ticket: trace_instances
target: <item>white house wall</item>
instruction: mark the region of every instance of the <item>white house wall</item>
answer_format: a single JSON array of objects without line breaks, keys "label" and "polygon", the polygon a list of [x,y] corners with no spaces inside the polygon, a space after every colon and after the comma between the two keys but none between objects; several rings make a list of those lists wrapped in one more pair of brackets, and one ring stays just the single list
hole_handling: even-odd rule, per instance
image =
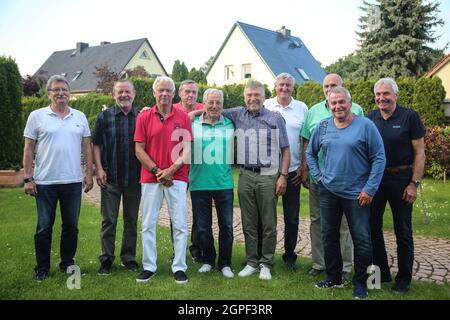
[{"label": "white house wall", "polygon": [[[242,64],[251,64],[251,69],[252,78],[265,84],[272,88],[275,79],[273,75],[267,67],[243,33],[239,27],[236,27],[229,38],[207,76],[207,81],[210,86],[214,84],[220,86],[227,84],[240,83],[246,82],[248,79],[242,79]],[[225,79],[225,66],[232,65],[234,66],[234,78],[227,81]]]},{"label": "white house wall", "polygon": [[[124,69],[133,69],[139,65],[144,67],[147,72],[151,75],[166,75],[163,69],[159,63],[157,58],[155,54],[148,44],[145,42],[139,49],[134,56],[127,65]],[[150,59],[146,59],[140,58],[144,50],[146,51]]]}]

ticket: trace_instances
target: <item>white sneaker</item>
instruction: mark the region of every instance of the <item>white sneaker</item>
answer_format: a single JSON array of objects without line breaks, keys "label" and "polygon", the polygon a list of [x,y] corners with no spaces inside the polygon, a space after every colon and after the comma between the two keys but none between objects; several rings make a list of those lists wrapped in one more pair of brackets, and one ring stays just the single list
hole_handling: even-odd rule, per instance
[{"label": "white sneaker", "polygon": [[228,278],[232,278],[234,277],[234,273],[232,272],[230,267],[225,267],[221,269],[221,271],[224,277]]},{"label": "white sneaker", "polygon": [[197,271],[200,273],[206,273],[211,271],[212,267],[211,265],[207,264],[203,264],[199,270]]},{"label": "white sneaker", "polygon": [[259,279],[264,280],[270,280],[272,279],[271,272],[269,268],[263,265],[261,265],[260,273],[259,278]]},{"label": "white sneaker", "polygon": [[243,270],[240,271],[238,275],[238,276],[242,277],[246,277],[251,275],[256,272],[257,272],[258,269],[253,267],[249,265],[246,265]]}]

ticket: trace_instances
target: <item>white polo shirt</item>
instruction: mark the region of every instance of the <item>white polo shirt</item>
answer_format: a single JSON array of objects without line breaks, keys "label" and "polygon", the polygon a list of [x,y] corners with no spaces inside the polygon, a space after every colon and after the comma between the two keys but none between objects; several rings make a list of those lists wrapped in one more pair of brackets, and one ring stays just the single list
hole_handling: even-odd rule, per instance
[{"label": "white polo shirt", "polygon": [[69,114],[63,119],[48,106],[31,112],[28,118],[26,126],[24,130],[24,137],[32,139],[36,141],[35,150],[35,159],[34,178],[37,184],[49,185],[52,184],[64,184],[82,182],[83,178],[81,163],[82,137],[90,137],[90,130],[85,114],[75,109],[69,108]]},{"label": "white polo shirt", "polygon": [[289,170],[291,172],[297,170],[301,163],[301,145],[300,132],[305,121],[308,110],[308,108],[305,103],[292,98],[290,103],[288,106],[284,107],[279,104],[276,97],[264,101],[264,107],[271,111],[280,113],[286,122],[286,127],[290,148],[290,154],[291,160]]}]

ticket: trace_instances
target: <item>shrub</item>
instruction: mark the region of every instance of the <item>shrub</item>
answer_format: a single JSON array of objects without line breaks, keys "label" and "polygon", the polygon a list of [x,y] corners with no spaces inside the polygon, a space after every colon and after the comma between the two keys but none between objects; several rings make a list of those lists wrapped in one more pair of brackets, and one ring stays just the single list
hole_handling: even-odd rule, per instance
[{"label": "shrub", "polygon": [[0,169],[12,169],[17,170],[22,167],[23,135],[23,124],[21,100],[23,91],[22,80],[18,67],[15,61],[11,58],[0,56],[0,118],[2,121],[0,128]]},{"label": "shrub", "polygon": [[302,101],[310,108],[314,105],[324,100],[324,96],[322,86],[321,84],[313,81],[308,81],[302,83],[298,86],[297,91],[295,96],[297,100]]},{"label": "shrub", "polygon": [[414,108],[420,115],[426,125],[438,125],[443,124],[444,118],[444,111],[442,106],[442,102],[445,97],[445,91],[440,78],[436,77],[432,78],[421,78],[415,83],[412,108]]},{"label": "shrub", "polygon": [[438,126],[434,127],[430,126],[426,128],[425,143],[425,156],[426,154],[425,173],[426,175],[431,176],[436,179],[441,179],[445,173],[450,173],[450,127]]}]

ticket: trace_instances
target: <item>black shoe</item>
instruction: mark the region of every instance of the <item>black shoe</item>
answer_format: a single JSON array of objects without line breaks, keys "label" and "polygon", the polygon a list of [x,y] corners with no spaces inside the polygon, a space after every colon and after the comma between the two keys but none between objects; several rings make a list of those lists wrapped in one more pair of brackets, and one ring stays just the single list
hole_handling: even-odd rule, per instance
[{"label": "black shoe", "polygon": [[288,269],[292,272],[296,272],[297,270],[297,266],[295,261],[286,261],[286,265]]},{"label": "black shoe", "polygon": [[60,263],[59,267],[61,272],[63,273],[67,273],[67,267],[68,269],[71,265],[72,266],[76,264],[72,263],[67,265],[61,265]]},{"label": "black shoe", "polygon": [[321,270],[313,268],[308,272],[309,277],[310,276],[316,276],[321,274],[321,272],[322,274],[324,270]]},{"label": "black shoe", "polygon": [[392,288],[393,291],[401,293],[405,293],[409,291],[410,287],[410,284],[402,283],[396,283]]},{"label": "black shoe", "polygon": [[140,273],[136,279],[137,282],[146,282],[150,280],[155,274],[155,273],[148,270],[145,270],[141,273]]},{"label": "black shoe", "polygon": [[354,289],[353,294],[354,299],[364,299],[368,298],[368,292],[367,288],[363,285],[360,284],[356,284]]},{"label": "black shoe", "polygon": [[176,272],[175,271],[174,276],[176,283],[180,284],[184,284],[188,282],[188,279],[186,273],[183,271],[180,270]]},{"label": "black shoe", "polygon": [[130,271],[137,272],[139,270],[139,266],[137,262],[135,261],[127,261],[129,262],[125,262],[121,263],[121,266],[125,267],[126,269]]},{"label": "black shoe", "polygon": [[45,280],[46,279],[48,275],[48,271],[44,270],[39,270],[36,272],[35,279],[37,282],[41,282]]},{"label": "black shoe", "polygon": [[111,274],[112,266],[112,264],[107,262],[102,262],[98,272],[98,276],[99,275],[107,276]]},{"label": "black shoe", "polygon": [[315,288],[323,289],[332,288],[342,288],[344,287],[342,283],[342,282],[335,281],[331,279],[327,278],[327,279],[317,282],[317,284],[315,286]]}]

